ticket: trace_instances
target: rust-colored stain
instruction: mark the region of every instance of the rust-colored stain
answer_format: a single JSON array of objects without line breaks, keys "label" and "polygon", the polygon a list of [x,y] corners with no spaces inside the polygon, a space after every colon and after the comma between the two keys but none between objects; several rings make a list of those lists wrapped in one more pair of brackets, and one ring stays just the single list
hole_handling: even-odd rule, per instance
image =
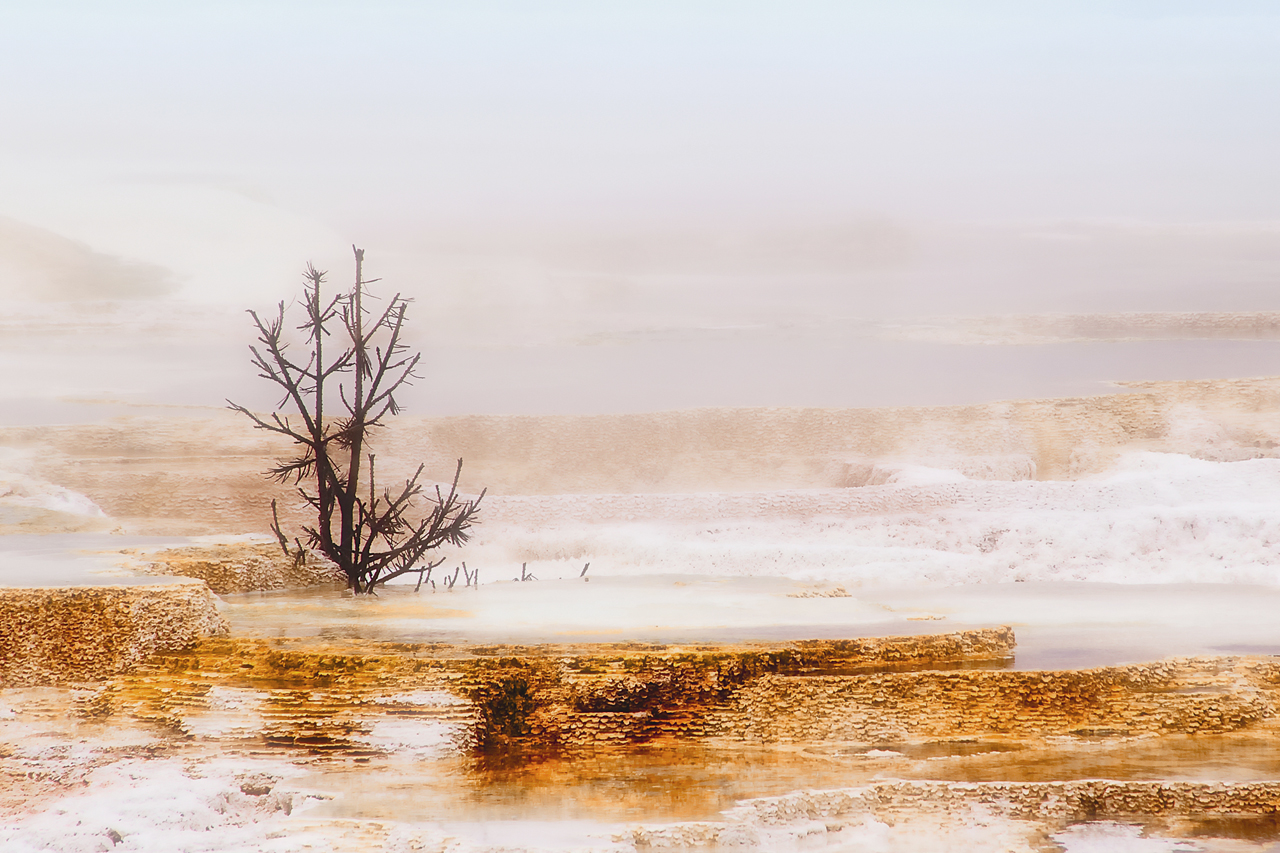
[{"label": "rust-colored stain", "polygon": [[813,641],[771,646],[667,646],[631,643],[517,646],[379,643],[354,639],[337,644],[314,641],[206,638],[184,650],[159,654],[101,690],[83,712],[96,715],[122,713],[181,729],[184,707],[200,710],[204,697],[213,686],[264,691],[268,697],[267,743],[321,749],[341,748],[355,729],[353,710],[381,697],[410,690],[434,690],[458,697],[470,707],[469,740],[481,752],[584,750],[643,742],[666,736],[696,737],[704,735],[711,710],[724,707],[741,689],[767,675],[801,677],[808,672],[927,665],[934,661],[982,663],[1009,657],[1014,642],[1011,630],[1004,628],[944,635],[840,641]]},{"label": "rust-colored stain", "polygon": [[427,690],[456,698],[448,718],[463,727],[465,745],[483,755],[572,755],[672,740],[785,746],[842,743],[895,743],[963,737],[1115,737],[1265,730],[1274,726],[1280,664],[1263,658],[1200,658],[1072,671],[1032,672],[983,668],[1012,650],[1013,636],[1008,628],[957,634],[758,646],[669,647],[640,644],[485,646],[380,643],[351,640],[338,645],[307,641],[207,638],[185,651],[160,655],[116,679],[83,705],[85,715],[125,714],[182,730],[185,709],[200,709],[213,686],[254,690],[264,694],[262,745],[359,754],[362,713],[393,694]]},{"label": "rust-colored stain", "polygon": [[[184,649],[157,654],[106,681],[58,692],[72,706],[48,709],[47,719],[69,719],[83,731],[148,730],[156,737],[127,751],[188,755],[237,754],[313,764],[317,774],[370,773],[459,798],[455,809],[489,808],[495,798],[555,809],[570,795],[578,808],[619,818],[654,813],[708,821],[738,800],[820,787],[796,808],[831,810],[832,815],[874,814],[878,819],[993,803],[1014,816],[1053,824],[1101,816],[1250,816],[1265,821],[1280,810],[1280,784],[1251,781],[1280,773],[1276,715],[1280,660],[1261,657],[1194,658],[1074,671],[1030,672],[998,668],[1013,652],[1014,634],[1005,628],[941,635],[759,645],[564,644],[527,646],[383,643],[361,640],[205,638]],[[377,734],[421,723],[452,738],[444,750],[423,761]],[[7,808],[16,809],[65,783],[23,784],[21,763],[0,757]],[[1238,783],[1208,786],[1167,780],[1169,768],[1192,773],[1202,763],[1241,767]]]}]

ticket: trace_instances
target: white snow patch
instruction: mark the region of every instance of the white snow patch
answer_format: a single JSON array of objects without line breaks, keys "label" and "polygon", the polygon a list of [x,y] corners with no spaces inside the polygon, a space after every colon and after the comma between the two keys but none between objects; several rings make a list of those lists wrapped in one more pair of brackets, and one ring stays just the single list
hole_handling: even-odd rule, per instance
[{"label": "white snow patch", "polygon": [[12,472],[0,471],[0,505],[40,509],[79,516],[104,518],[106,514],[88,496],[37,478]]},{"label": "white snow patch", "polygon": [[376,720],[370,725],[368,733],[359,739],[371,747],[416,760],[422,760],[441,757],[457,751],[459,745],[468,736],[465,727],[460,724],[421,718],[390,718]]},{"label": "white snow patch", "polygon": [[760,822],[753,820],[660,825],[640,827],[621,837],[634,839],[636,849],[727,849],[776,853],[791,853],[795,851],[823,851],[833,853],[934,853],[938,851],[964,850],[974,853],[1032,853],[1037,827],[1033,823],[993,815],[986,809],[975,807],[967,812],[956,814],[921,813],[912,815],[901,814],[890,824],[868,814],[854,821],[816,820],[808,817]]},{"label": "white snow patch", "polygon": [[872,481],[877,485],[928,485],[946,483],[964,482],[969,479],[961,471],[914,464],[903,464],[876,471],[873,475]]},{"label": "white snow patch", "polygon": [[183,728],[191,736],[207,738],[248,737],[260,735],[264,725],[261,708],[268,695],[261,691],[216,685],[211,687],[205,697],[206,709],[183,717]]},{"label": "white snow patch", "polygon": [[451,707],[464,706],[469,703],[461,697],[442,691],[420,690],[389,695],[375,699],[375,703],[383,705],[401,704],[405,705],[439,707]]},{"label": "white snow patch", "polygon": [[[801,581],[847,584],[958,584],[1021,581],[1280,583],[1280,459],[1215,462],[1180,455],[1141,452],[1124,456],[1108,474],[1073,482],[959,481],[752,494],[554,496],[495,499],[483,531],[463,556],[474,566],[516,566],[525,561],[540,578],[575,578],[586,561],[595,576],[663,574],[789,577]],[[485,577],[502,577],[501,570],[486,570]]]},{"label": "white snow patch", "polygon": [[1073,826],[1052,836],[1062,846],[1065,853],[1196,853],[1204,848],[1192,841],[1154,837],[1144,837],[1142,827],[1137,825],[1110,821],[1100,821]]},{"label": "white snow patch", "polygon": [[88,774],[85,793],[64,797],[42,811],[15,819],[0,828],[0,847],[11,853],[104,853],[109,850],[184,853],[203,851],[293,849],[265,847],[269,825],[293,809],[291,794],[247,795],[241,792],[233,774],[227,768],[220,771],[205,765],[198,776],[188,773],[180,762],[172,760],[127,760],[101,767]]}]

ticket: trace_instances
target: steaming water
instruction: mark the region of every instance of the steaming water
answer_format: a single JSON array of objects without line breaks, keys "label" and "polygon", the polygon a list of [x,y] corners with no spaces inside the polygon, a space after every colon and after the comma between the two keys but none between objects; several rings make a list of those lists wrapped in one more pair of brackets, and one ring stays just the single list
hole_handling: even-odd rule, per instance
[{"label": "steaming water", "polygon": [[983,584],[942,587],[862,587],[849,597],[797,597],[815,591],[813,585],[783,579],[656,575],[645,577],[486,583],[478,589],[415,593],[410,586],[387,588],[376,602],[357,601],[340,589],[226,595],[223,609],[237,633],[261,636],[357,637],[402,642],[604,642],[626,640],[677,644],[709,641],[740,642],[932,633],[1003,624],[1014,626],[1019,640],[1014,664],[1019,669],[1073,668],[1137,662],[1177,655],[1240,653],[1280,654],[1274,615],[1280,607],[1280,587],[1218,584],[1151,584],[1140,586],[1062,582]]},{"label": "steaming water", "polygon": [[172,578],[140,575],[122,565],[118,553],[123,548],[153,548],[176,547],[189,541],[175,538],[83,534],[17,535],[0,536],[0,585],[19,587],[66,586],[86,586],[163,583],[172,582]]},{"label": "steaming water", "polygon": [[[779,317],[761,306],[747,319],[697,320],[677,314],[654,316],[652,325],[613,326],[612,315],[576,314],[564,329],[552,323],[529,340],[525,318],[515,315],[494,327],[483,326],[468,336],[466,318],[444,316],[415,328],[413,344],[423,352],[422,379],[402,395],[407,411],[419,415],[649,412],[692,407],[812,406],[859,407],[954,404],[1109,393],[1117,381],[1210,379],[1270,375],[1280,370],[1280,337],[1273,314],[1080,315],[1059,318],[1011,317],[890,322],[818,314]],[[266,409],[278,401],[248,366],[247,347],[255,339],[241,306],[93,302],[69,307],[19,303],[0,323],[0,369],[7,378],[0,390],[0,425],[91,422],[140,412],[178,414],[186,407],[222,407],[227,397]]]},{"label": "steaming water", "polygon": [[[1262,438],[1220,440],[1226,433],[1209,428],[1200,459],[1177,453],[1123,452],[1108,469],[1072,480],[977,480],[928,458],[895,459],[872,486],[767,492],[494,496],[478,539],[457,556],[481,572],[479,588],[395,585],[373,600],[357,600],[335,588],[224,596],[222,607],[238,634],[417,641],[763,640],[919,633],[1010,623],[1019,634],[1015,668],[1091,666],[1189,654],[1280,653],[1273,617],[1280,607],[1280,459],[1236,457],[1270,452]],[[881,775],[953,779],[1154,778],[1276,778],[1280,762],[1273,746],[1244,737],[1081,745],[1070,753],[1042,754],[995,744],[933,745],[934,755],[904,743],[848,754],[766,754],[729,750],[657,749],[596,761],[479,769],[448,750],[449,732],[441,723],[371,715],[362,738],[390,754],[370,762],[295,762],[242,747],[262,725],[261,697],[229,689],[209,694],[209,709],[184,723],[193,740],[176,754],[147,760],[130,751],[161,742],[153,730],[104,730],[67,716],[67,692],[5,692],[0,714],[5,743],[19,746],[7,760],[76,782],[64,797],[17,806],[0,826],[0,844],[12,850],[106,850],[115,831],[129,850],[411,850],[634,850],[610,838],[632,824],[711,819],[743,798],[860,784]],[[756,850],[934,850],[941,836],[974,850],[1029,849],[1025,827],[1004,818],[980,815],[933,825],[924,817],[893,827],[871,820],[833,832],[792,824],[746,844]],[[186,544],[192,540],[84,533],[0,537],[0,572],[10,585],[120,582],[120,550]],[[0,509],[74,529],[82,521],[113,524],[93,500],[16,469]],[[1069,850],[1180,850],[1123,824],[1100,824],[1061,833],[1058,841]],[[247,772],[270,772],[299,805],[289,816],[238,790]],[[514,581],[522,562],[538,580]],[[1178,438],[1194,451],[1195,429]]]},{"label": "steaming water", "polygon": [[[335,588],[224,596],[223,608],[237,634],[421,641],[755,640],[912,633],[1011,623],[1019,634],[1016,668],[1093,666],[1184,654],[1280,651],[1274,621],[1280,590],[1274,583],[1212,583],[1222,576],[1273,580],[1277,562],[1270,522],[1280,505],[1280,461],[1211,462],[1173,455],[1143,454],[1123,459],[1109,474],[1071,483],[971,481],[928,468],[884,486],[763,496],[601,496],[567,527],[534,523],[565,497],[524,498],[503,510],[467,559],[482,571],[480,588],[391,587],[375,600],[357,600]],[[303,850],[310,844],[332,849],[544,850],[633,850],[611,838],[633,824],[712,819],[741,799],[860,784],[882,775],[952,779],[1179,778],[1256,779],[1280,775],[1275,748],[1245,736],[1081,745],[1069,753],[1035,753],[993,744],[933,745],[930,755],[895,743],[852,754],[798,754],[659,748],[598,760],[479,771],[444,748],[449,734],[434,723],[371,721],[366,738],[392,752],[376,762],[298,765],[267,755],[220,753],[212,745],[260,727],[255,696],[213,695],[209,712],[186,723],[196,741],[186,759],[110,760],[83,776],[86,788],[0,827],[7,850],[99,850],[108,830],[124,833],[132,850]],[[745,845],[754,850],[934,850],[941,836],[975,850],[1030,849],[1018,822],[977,814],[931,825],[925,817],[893,827],[871,820],[834,832],[790,824]],[[162,546],[169,540],[66,534],[7,538],[5,572],[14,583],[43,583],[54,577],[95,581],[122,547]],[[1067,850],[1186,850],[1125,824],[1102,823],[1069,829],[1056,837]],[[67,742],[129,741],[128,732],[53,731],[38,722],[24,737],[30,762],[47,765]],[[292,815],[272,813],[237,792],[240,776],[253,770],[274,773],[300,805]],[[519,555],[499,547],[536,549],[556,541],[580,552],[529,562],[537,581],[509,580]],[[32,725],[15,696],[9,712],[10,726]],[[1112,577],[1119,567],[1131,583],[1084,582],[1075,577]],[[637,503],[650,509],[644,521],[619,522]],[[1012,560],[1023,579],[1000,581]],[[88,747],[71,765],[95,765]],[[1053,547],[1031,547],[1052,532]]]},{"label": "steaming water", "polygon": [[[339,271],[349,230],[365,235],[389,285],[414,297],[415,346],[427,341],[425,378],[404,401],[413,414],[615,412],[706,406],[858,406],[961,403],[1100,392],[1112,381],[1274,375],[1280,360],[1276,340],[1131,340],[1131,328],[1096,337],[1006,326],[952,330],[865,321],[921,311],[1248,310],[1275,305],[1275,13],[1264,4],[1049,4],[1034,12],[782,4],[773,9],[664,4],[442,12],[437,4],[291,4],[245,12],[241,4],[113,5],[107,12],[19,2],[2,7],[0,65],[11,72],[1,218],[0,425],[90,423],[134,415],[194,417],[228,397],[270,407],[246,365],[243,306],[290,297],[302,258]],[[1274,650],[1280,497],[1275,465],[1171,460],[1094,483],[974,483],[938,465],[928,435],[883,485],[828,493],[586,501],[588,518],[564,523],[565,500],[492,500],[490,523],[466,558],[485,575],[481,588],[353,602],[332,591],[227,598],[226,611],[242,632],[420,638],[757,638],[937,630],[1006,621],[1022,638],[1017,666],[1072,666],[1200,651]],[[458,798],[448,785],[392,791],[434,827],[377,827],[378,797],[352,788],[366,767],[325,786],[349,825],[264,813],[237,791],[238,760],[83,760],[102,731],[40,737],[63,724],[56,709],[26,718],[18,767],[54,775],[67,797],[0,828],[0,846],[17,851],[355,850],[610,849],[608,824],[556,811],[555,792],[590,802],[632,767],[574,788],[547,783],[530,801],[554,823],[514,809],[488,825],[432,807]],[[0,543],[0,581],[19,584],[111,582],[110,550],[162,541],[90,537],[156,505],[216,516],[228,506],[208,458],[150,457],[146,443],[99,447],[91,435],[82,458],[22,437],[41,465],[0,457],[0,529],[82,531]],[[830,836],[801,825],[753,843],[756,849],[1024,850],[1029,842],[1012,823],[978,815],[947,828],[866,822]],[[1067,830],[1056,840],[1072,852],[1208,850],[1207,844],[1144,838],[1136,826],[1107,824]],[[212,488],[183,503],[166,493],[180,477]],[[331,121],[333,104],[361,102],[361,122]],[[415,756],[433,742],[382,728]],[[1276,445],[1249,439],[1229,449],[1273,456]],[[670,781],[653,768],[634,774],[657,790]],[[542,580],[505,581],[525,561]],[[804,787],[804,773],[777,770],[782,785]],[[238,696],[207,729],[236,719]],[[297,768],[250,762],[294,781]],[[698,785],[718,785],[704,757]]]}]

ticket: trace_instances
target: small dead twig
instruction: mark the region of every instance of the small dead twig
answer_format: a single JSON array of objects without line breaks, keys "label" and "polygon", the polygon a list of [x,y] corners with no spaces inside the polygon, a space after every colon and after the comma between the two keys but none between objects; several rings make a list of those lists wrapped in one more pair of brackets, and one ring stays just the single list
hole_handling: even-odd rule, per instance
[{"label": "small dead twig", "polygon": [[[419,577],[415,588],[415,592],[418,592],[422,587],[424,580],[424,575],[426,580],[430,581],[430,577],[433,566],[428,566],[418,570]],[[434,582],[432,582],[433,590],[434,588]]]},{"label": "small dead twig", "polygon": [[277,503],[277,499],[272,499],[271,505],[272,513],[272,517],[271,530],[275,535],[286,557],[291,556],[289,551],[287,538],[282,531],[278,516]]}]

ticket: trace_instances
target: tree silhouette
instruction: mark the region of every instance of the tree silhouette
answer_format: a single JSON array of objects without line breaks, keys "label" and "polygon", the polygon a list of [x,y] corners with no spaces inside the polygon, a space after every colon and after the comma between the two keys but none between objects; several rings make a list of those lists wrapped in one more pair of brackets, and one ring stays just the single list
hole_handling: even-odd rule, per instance
[{"label": "tree silhouette", "polygon": [[[424,465],[394,490],[379,490],[369,435],[400,411],[395,394],[413,380],[420,357],[400,341],[408,302],[397,293],[380,313],[370,313],[363,302],[369,297],[362,274],[364,251],[355,247],[355,281],[351,291],[326,298],[321,291],[327,273],[306,267],[301,330],[310,349],[304,362],[291,359],[285,333],[286,305],[281,301],[275,316],[265,321],[251,310],[260,346],[251,346],[252,362],[262,376],[284,391],[278,407],[293,413],[262,416],[228,400],[230,408],[248,417],[256,427],[288,437],[299,448],[299,455],[277,463],[265,475],[280,482],[292,482],[303,499],[317,512],[317,524],[303,527],[308,546],[324,554],[341,568],[353,593],[365,594],[394,577],[417,572],[420,578],[446,559],[434,554],[444,546],[465,544],[484,495],[465,499],[457,489],[463,462],[460,458],[447,492],[438,485],[428,492],[421,483]],[[286,553],[300,560],[306,555],[297,537],[292,555],[273,500],[271,527]]]}]

